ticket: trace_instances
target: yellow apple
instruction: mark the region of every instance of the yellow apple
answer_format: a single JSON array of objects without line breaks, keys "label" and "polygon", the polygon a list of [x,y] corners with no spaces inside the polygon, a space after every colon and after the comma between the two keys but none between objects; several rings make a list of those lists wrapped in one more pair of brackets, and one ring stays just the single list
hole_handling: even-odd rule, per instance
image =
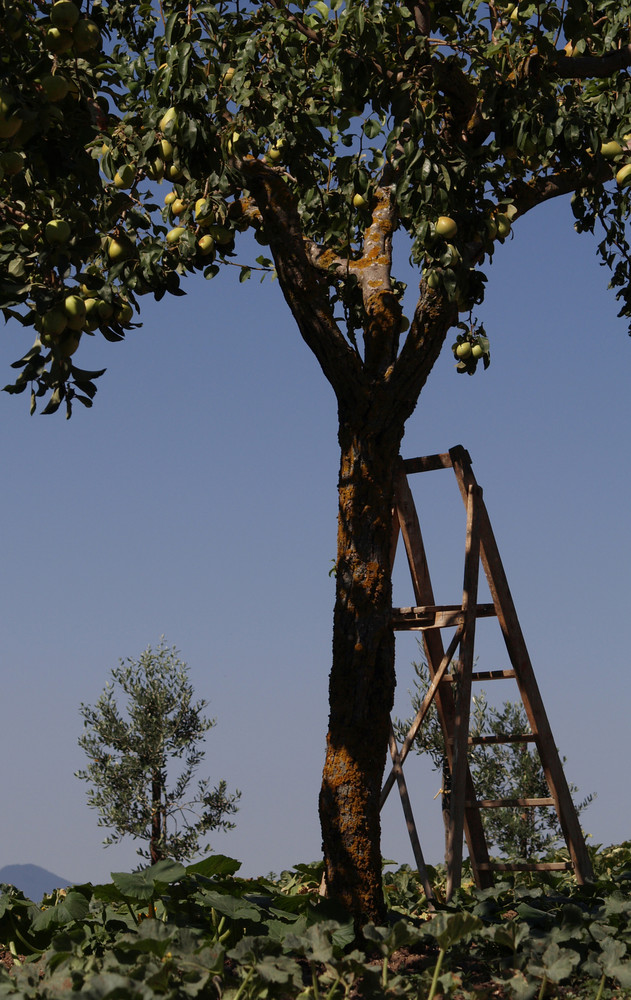
[{"label": "yellow apple", "polygon": [[437,221],[435,226],[435,230],[438,235],[448,239],[452,238],[456,235],[458,227],[454,219],[446,216],[440,216]]},{"label": "yellow apple", "polygon": [[631,184],[631,163],[627,163],[616,173],[616,181],[619,188],[625,188]]},{"label": "yellow apple", "polygon": [[159,121],[159,127],[160,131],[165,132],[170,124],[173,123],[171,132],[177,130],[177,112],[175,108],[171,107],[165,113]]},{"label": "yellow apple", "polygon": [[202,255],[207,256],[214,252],[215,240],[210,234],[203,235],[198,242],[198,246]]},{"label": "yellow apple", "polygon": [[172,246],[178,243],[180,238],[186,231],[186,227],[179,226],[172,229],[167,233],[166,237],[166,241],[167,245]]}]

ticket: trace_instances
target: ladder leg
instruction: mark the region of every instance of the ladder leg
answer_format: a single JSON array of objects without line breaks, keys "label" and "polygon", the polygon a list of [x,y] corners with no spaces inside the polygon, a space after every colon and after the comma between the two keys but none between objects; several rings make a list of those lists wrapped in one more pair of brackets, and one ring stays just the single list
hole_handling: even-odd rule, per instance
[{"label": "ladder leg", "polygon": [[453,741],[452,780],[450,802],[450,820],[447,841],[446,861],[447,873],[446,896],[448,901],[461,883],[466,791],[466,779],[468,771],[468,749],[471,691],[471,677],[473,668],[480,548],[479,525],[480,487],[472,486],[468,490],[467,507],[467,527],[463,595],[464,624],[460,650],[460,667],[458,675],[455,722]]},{"label": "ladder leg", "polygon": [[[539,754],[551,795],[555,801],[556,810],[578,882],[582,883],[593,879],[593,870],[575,807],[570,792],[529,656],[486,507],[480,503],[480,555],[509,657],[513,667],[523,703],[536,741]],[[451,450],[452,464],[465,503],[469,488],[477,484],[465,449],[459,447]]]},{"label": "ladder leg", "polygon": [[427,872],[420,842],[403,773],[401,759],[391,724],[389,742],[391,755],[393,763],[393,772],[396,777],[409,836],[420,879],[428,901],[433,901],[435,897]]},{"label": "ladder leg", "polygon": [[[397,482],[396,504],[397,517],[404,543],[412,580],[415,599],[418,605],[434,605],[435,601],[418,516],[403,465]],[[493,885],[493,876],[488,866],[490,860],[479,809],[475,806],[465,808],[464,827],[475,883],[480,888],[487,888]],[[452,768],[453,749],[452,738],[454,733],[456,708],[450,683],[438,683],[434,696],[450,769]],[[432,682],[442,676],[445,652],[440,632],[437,628],[422,631],[423,644]],[[476,797],[467,761],[466,766],[466,801],[474,802]],[[451,661],[456,649],[456,643],[447,663]]]}]

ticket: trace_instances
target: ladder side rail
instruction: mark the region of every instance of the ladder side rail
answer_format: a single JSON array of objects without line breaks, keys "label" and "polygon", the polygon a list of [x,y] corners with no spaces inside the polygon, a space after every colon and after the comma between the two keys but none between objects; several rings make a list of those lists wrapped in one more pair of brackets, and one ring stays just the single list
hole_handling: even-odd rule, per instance
[{"label": "ladder side rail", "polygon": [[[403,464],[397,481],[396,508],[411,574],[416,603],[420,606],[436,604],[427,562],[418,516]],[[491,862],[479,808],[466,808],[464,830],[467,842],[474,879],[478,888],[490,888],[493,884],[492,871],[478,866]],[[451,773],[452,763],[452,751],[450,739],[454,727],[455,707],[451,684],[440,683],[434,696],[444,741],[448,765]],[[445,655],[445,651],[439,630],[430,629],[421,633],[431,681],[436,676]],[[476,796],[470,771],[467,764],[466,799],[475,802]]]},{"label": "ladder side rail", "polygon": [[[401,766],[405,760],[428,711],[435,698],[439,685],[446,675],[447,669],[452,660],[456,650],[461,641],[462,629],[459,629],[454,635],[441,663],[432,680],[421,705],[403,742],[399,752]],[[381,796],[380,808],[384,804],[394,783],[395,777],[394,767],[383,785]]]},{"label": "ladder side rail", "polygon": [[406,783],[402,767],[402,762],[391,723],[390,727],[389,742],[390,751],[393,764],[393,773],[396,777],[403,811],[410,840],[419,875],[427,900],[431,902],[435,897],[428,875],[415,821],[412,810]]},{"label": "ladder side rail", "polygon": [[447,840],[446,861],[447,872],[446,897],[449,902],[461,881],[466,792],[466,777],[469,772],[468,753],[471,700],[471,677],[473,670],[478,584],[480,557],[479,512],[481,497],[481,487],[471,485],[468,490],[466,539],[462,606],[464,614],[464,623],[460,651],[460,666],[456,697],[456,709],[453,742],[453,757],[449,828]]},{"label": "ladder side rail", "polygon": [[[515,671],[520,694],[537,744],[545,776],[552,796],[555,800],[557,813],[564,837],[573,862],[577,881],[581,883],[593,879],[593,870],[576,811],[527,649],[486,507],[482,502],[480,514],[481,559],[509,657]],[[468,453],[460,446],[450,450],[454,470],[463,499],[466,503],[468,487],[476,484]]]}]

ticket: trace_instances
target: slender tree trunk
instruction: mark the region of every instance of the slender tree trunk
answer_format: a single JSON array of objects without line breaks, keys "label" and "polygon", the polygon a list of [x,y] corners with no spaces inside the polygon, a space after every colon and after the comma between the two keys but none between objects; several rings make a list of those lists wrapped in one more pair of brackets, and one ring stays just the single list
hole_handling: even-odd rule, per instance
[{"label": "slender tree trunk", "polygon": [[382,922],[385,916],[380,845],[380,792],[387,752],[390,714],[393,703],[395,683],[390,559],[394,475],[402,432],[360,433],[342,421],[340,431],[341,459],[339,493],[338,547],[333,642],[333,661],[329,689],[330,719],[320,804],[327,891],[352,912],[358,925],[369,921]]},{"label": "slender tree trunk", "polygon": [[153,774],[152,783],[152,807],[151,828],[150,855],[151,863],[153,864],[162,859],[163,855],[160,847],[162,830],[161,826],[162,812],[162,785],[161,774]]}]

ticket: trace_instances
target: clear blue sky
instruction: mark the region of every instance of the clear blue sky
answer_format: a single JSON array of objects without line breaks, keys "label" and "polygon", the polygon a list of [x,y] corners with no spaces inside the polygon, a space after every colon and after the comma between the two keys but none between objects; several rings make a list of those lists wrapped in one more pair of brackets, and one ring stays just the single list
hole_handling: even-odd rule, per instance
[{"label": "clear blue sky", "polygon": [[[164,634],[188,662],[197,694],[207,699],[218,724],[208,737],[205,773],[243,791],[236,831],[211,837],[213,848],[243,861],[243,874],[260,875],[319,857],[317,801],[326,730],[333,591],[328,572],[335,554],[337,456],[335,398],[294,326],[277,284],[237,283],[238,270],[212,281],[192,280],[187,298],[144,302],[144,326],[119,345],[86,337],[76,360],[84,368],[108,366],[92,410],[28,418],[28,398],[0,393],[3,545],[1,598],[3,814],[0,864],[36,863],[72,881],[100,880],[138,863],[133,844],[104,850],[102,831],[73,772],[81,767],[79,703],[97,699],[119,657],[136,656]],[[515,227],[515,238],[499,249],[489,273],[488,299],[478,312],[491,339],[492,366],[472,378],[456,375],[448,344],[409,423],[402,452],[407,456],[435,453],[460,443],[469,449],[487,503],[536,673],[570,781],[599,796],[582,818],[595,843],[614,843],[631,836],[631,804],[620,775],[631,750],[627,627],[630,586],[629,458],[631,345],[591,239],[574,234],[568,202],[543,207]],[[449,604],[461,598],[464,513],[451,472],[424,477],[417,493],[438,600]],[[440,861],[442,837],[437,775],[419,759],[406,770],[425,856]],[[399,804],[393,797],[384,816],[383,854],[400,862],[413,862]],[[9,323],[0,344],[1,385],[9,381],[9,363],[30,346],[29,334]],[[407,714],[414,642],[398,640],[398,714]],[[489,624],[479,624],[481,667],[503,667],[506,658]],[[412,604],[413,598],[402,559],[395,575],[396,603]],[[488,695],[513,698],[513,689],[495,686]]]}]

